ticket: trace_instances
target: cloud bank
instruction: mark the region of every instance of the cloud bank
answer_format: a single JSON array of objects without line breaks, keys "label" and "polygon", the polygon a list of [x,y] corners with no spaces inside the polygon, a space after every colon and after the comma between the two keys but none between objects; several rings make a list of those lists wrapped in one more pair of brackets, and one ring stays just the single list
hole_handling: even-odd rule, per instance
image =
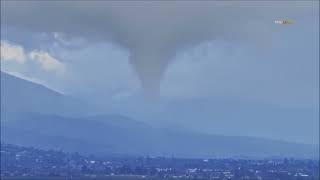
[{"label": "cloud bank", "polygon": [[60,61],[56,59],[46,52],[42,51],[40,51],[34,50],[36,51],[32,51],[29,55],[30,59],[31,59],[38,62],[44,70],[49,71],[63,72],[65,69],[65,68],[64,64],[60,62]]},{"label": "cloud bank", "polygon": [[65,65],[59,60],[55,58],[47,52],[43,51],[35,50],[37,49],[30,51],[28,54],[21,45],[14,44],[7,41],[1,41],[1,61],[10,61],[17,62],[21,65],[22,65],[28,61],[32,61],[35,62],[40,65],[41,69],[48,72],[61,73],[65,72]]},{"label": "cloud bank", "polygon": [[26,60],[26,56],[23,48],[22,47],[22,46],[17,45],[8,43],[7,41],[1,41],[1,60],[8,61],[15,61],[21,64],[23,64]]}]

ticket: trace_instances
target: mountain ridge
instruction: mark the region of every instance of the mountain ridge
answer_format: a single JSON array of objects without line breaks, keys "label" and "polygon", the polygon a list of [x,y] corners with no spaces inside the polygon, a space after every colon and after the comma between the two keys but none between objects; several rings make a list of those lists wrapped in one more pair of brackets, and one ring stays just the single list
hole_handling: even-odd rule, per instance
[{"label": "mountain ridge", "polygon": [[[67,96],[54,93],[40,85],[35,85],[30,82],[6,76],[3,78],[1,72],[1,106],[5,104],[5,108],[1,108],[1,141],[27,146],[34,146],[40,148],[47,148],[58,147],[62,149],[70,151],[77,150],[84,153],[106,154],[141,155],[188,157],[204,157],[208,158],[213,157],[248,156],[265,157],[273,156],[318,157],[319,148],[315,145],[309,145],[272,140],[259,138],[230,136],[214,135],[153,127],[145,123],[120,115],[100,114],[92,116],[87,114],[91,110],[79,106],[78,102],[70,102]],[[39,99],[36,103],[27,103],[35,97]],[[69,116],[68,110],[73,111],[71,114],[78,114],[75,116]],[[18,100],[15,95],[21,93]],[[15,84],[19,84],[20,88],[16,88]],[[17,109],[16,103],[20,103]],[[31,86],[33,91],[28,90]],[[23,88],[24,84],[28,88]],[[67,106],[62,104],[67,102]],[[87,113],[82,113],[84,109]],[[61,105],[62,107],[55,107]]]}]

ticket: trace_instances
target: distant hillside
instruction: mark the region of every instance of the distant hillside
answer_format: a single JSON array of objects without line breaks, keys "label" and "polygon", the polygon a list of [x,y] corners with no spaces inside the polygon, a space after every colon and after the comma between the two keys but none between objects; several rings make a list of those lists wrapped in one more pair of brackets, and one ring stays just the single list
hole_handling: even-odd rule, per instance
[{"label": "distant hillside", "polygon": [[30,146],[49,149],[53,148],[57,148],[69,151],[78,151],[84,153],[92,153],[106,155],[148,155],[163,156],[190,157],[219,157],[242,156],[260,157],[279,156],[308,157],[318,157],[319,148],[317,146],[291,143],[258,138],[224,136],[203,134],[184,131],[176,131],[165,129],[156,128],[120,115],[109,115],[89,116],[85,115],[94,112],[86,105],[80,102],[51,90],[41,85],[20,79],[1,72],[1,141],[19,145]]},{"label": "distant hillside", "polygon": [[122,119],[111,116],[87,117],[82,119],[57,116],[40,116],[33,115],[27,116],[18,120],[4,121],[2,123],[3,130],[1,136],[2,140],[10,143],[41,148],[57,148],[69,151],[79,151],[83,153],[92,153],[105,155],[109,154],[118,155],[148,155],[161,156],[192,157],[222,157],[241,156],[260,157],[281,156],[304,157],[317,157],[318,151],[317,146],[289,143],[284,142],[257,138],[210,135],[180,131],[175,131],[155,128],[139,122],[126,118]]},{"label": "distant hillside", "polygon": [[8,74],[1,71],[1,113],[11,113],[15,114],[20,113],[29,113],[46,114],[75,115],[78,113],[83,113],[83,109],[89,110],[93,110],[93,108],[84,103],[72,98],[65,96],[42,85],[25,80],[19,78]]}]

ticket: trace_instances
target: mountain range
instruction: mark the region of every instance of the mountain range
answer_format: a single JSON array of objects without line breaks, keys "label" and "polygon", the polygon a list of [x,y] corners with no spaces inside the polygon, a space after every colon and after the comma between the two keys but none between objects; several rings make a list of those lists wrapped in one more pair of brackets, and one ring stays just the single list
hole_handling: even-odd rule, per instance
[{"label": "mountain range", "polygon": [[156,127],[140,121],[124,116],[107,112],[103,113],[87,103],[57,92],[42,85],[29,81],[1,72],[1,141],[4,142],[18,145],[29,146],[46,149],[61,149],[65,151],[75,151],[88,154],[110,155],[114,156],[129,155],[140,156],[140,155],[212,158],[216,157],[269,157],[273,156],[308,157],[319,157],[319,147],[316,145],[302,144],[261,138],[232,136],[214,135],[187,131],[178,128],[171,129]]}]

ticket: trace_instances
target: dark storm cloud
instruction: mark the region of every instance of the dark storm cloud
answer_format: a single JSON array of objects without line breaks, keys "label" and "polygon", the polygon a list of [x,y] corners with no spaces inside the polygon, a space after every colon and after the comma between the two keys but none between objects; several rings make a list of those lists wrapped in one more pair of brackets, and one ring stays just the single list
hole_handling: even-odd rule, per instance
[{"label": "dark storm cloud", "polygon": [[193,1],[175,1],[171,2],[151,1],[121,2],[110,1],[106,2],[98,1],[93,2],[75,1],[60,2],[48,1],[43,2],[37,1],[15,2],[1,1],[1,24],[26,28],[38,32],[62,32],[69,36],[83,37],[91,41],[112,41],[119,44],[130,51],[130,61],[141,81],[143,87],[150,96],[157,96],[162,76],[176,51],[189,45],[197,44],[205,40],[219,39],[226,40],[246,40],[254,42],[260,42],[269,41],[274,31],[272,27],[274,20],[285,18],[294,18],[304,15],[309,15],[316,11],[310,11],[318,2],[254,2],[250,1],[235,2],[203,1],[199,2]]}]

